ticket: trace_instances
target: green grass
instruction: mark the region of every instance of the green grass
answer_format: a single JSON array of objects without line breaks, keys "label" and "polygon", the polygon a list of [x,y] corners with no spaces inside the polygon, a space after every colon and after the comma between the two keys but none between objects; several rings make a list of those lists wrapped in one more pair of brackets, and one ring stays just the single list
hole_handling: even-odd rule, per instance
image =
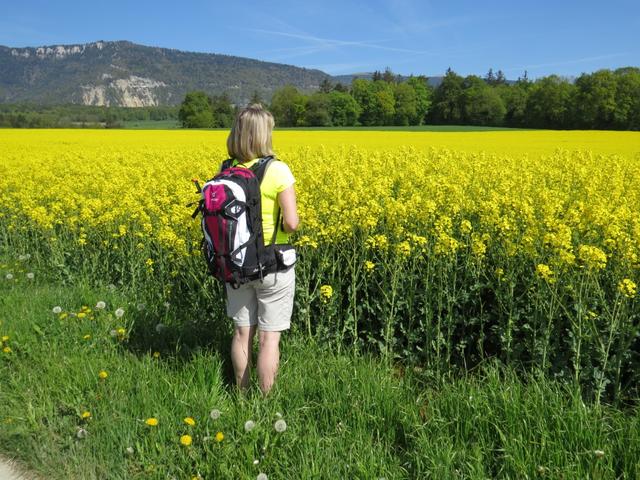
[{"label": "green grass", "polygon": [[[195,346],[187,333],[196,328],[201,319],[184,316],[171,305],[157,321],[180,325],[179,331],[148,328],[151,305],[138,312],[134,293],[72,278],[65,284],[44,279],[45,272],[35,270],[35,280],[25,278],[32,267],[11,265],[12,281],[0,276],[0,335],[7,335],[11,353],[0,353],[0,454],[15,458],[49,479],[132,478],[189,479],[198,474],[205,478],[255,478],[262,471],[272,479],[307,478],[436,478],[637,478],[640,474],[640,408],[623,410],[583,404],[579,393],[566,384],[536,376],[519,378],[511,371],[489,362],[464,375],[435,376],[427,367],[407,369],[367,355],[340,353],[300,333],[283,337],[280,373],[271,396],[262,399],[255,382],[247,397],[238,395],[230,382],[232,377],[228,350],[231,328],[211,334],[210,344]],[[51,311],[57,305],[77,314],[84,304],[93,309],[87,316],[60,318]],[[137,339],[135,347],[109,332],[122,325]],[[152,348],[164,334],[168,339],[160,359],[152,357]],[[280,414],[287,423],[286,432],[277,433],[273,426]],[[189,433],[194,438],[191,447],[180,446],[180,436]],[[150,416],[160,419],[158,427],[148,427],[143,421]],[[211,409],[220,409],[221,417],[213,421],[209,416]],[[246,433],[243,424],[252,419],[256,429]],[[100,299],[108,305],[102,312],[93,307]],[[189,415],[197,421],[193,428],[182,420]],[[219,430],[225,435],[221,443],[211,439]],[[120,306],[126,311],[120,320],[113,313]],[[81,420],[82,411],[92,412],[90,420]],[[78,428],[87,430],[86,438],[78,438]],[[97,377],[102,369],[109,373],[104,381]]]},{"label": "green grass", "polygon": [[134,120],[130,121],[123,121],[123,128],[130,129],[175,129],[180,128],[180,123],[176,120],[147,120],[143,121],[139,120]]}]

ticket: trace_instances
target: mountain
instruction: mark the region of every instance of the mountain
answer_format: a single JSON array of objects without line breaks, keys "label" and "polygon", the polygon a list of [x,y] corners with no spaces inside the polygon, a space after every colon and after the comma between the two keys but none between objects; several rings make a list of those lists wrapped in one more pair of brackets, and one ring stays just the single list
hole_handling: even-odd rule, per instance
[{"label": "mountain", "polygon": [[325,78],[331,80],[330,76],[322,71],[226,55],[189,52],[172,49],[144,46],[125,41],[99,41],[87,44],[16,48],[0,46],[0,103],[28,102],[42,104],[70,103],[92,105],[144,106],[180,104],[188,90],[203,90],[210,94],[227,93],[234,103],[246,104],[256,91],[263,100],[270,100],[274,91],[289,83],[306,92],[316,90]]}]

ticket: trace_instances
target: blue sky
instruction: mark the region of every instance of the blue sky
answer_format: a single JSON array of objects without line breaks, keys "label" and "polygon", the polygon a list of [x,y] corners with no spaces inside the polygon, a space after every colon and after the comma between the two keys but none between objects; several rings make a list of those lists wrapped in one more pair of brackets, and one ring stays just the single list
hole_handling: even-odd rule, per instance
[{"label": "blue sky", "polygon": [[449,67],[461,74],[485,74],[490,67],[503,70],[508,78],[517,78],[526,68],[531,79],[553,73],[569,76],[602,69],[640,64],[640,1],[540,0],[535,2],[505,1],[430,1],[408,0],[334,1],[191,1],[173,2],[138,0],[101,2],[71,1],[0,0],[0,45],[15,47],[83,43],[99,40],[129,40],[137,43],[193,51],[228,54],[319,69],[331,74],[341,74],[380,70],[390,67],[395,73],[440,75]]}]

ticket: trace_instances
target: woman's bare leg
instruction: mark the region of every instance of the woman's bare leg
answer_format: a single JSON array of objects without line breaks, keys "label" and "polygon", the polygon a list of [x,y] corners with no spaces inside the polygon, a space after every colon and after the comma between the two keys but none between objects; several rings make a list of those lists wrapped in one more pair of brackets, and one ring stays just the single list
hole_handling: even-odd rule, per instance
[{"label": "woman's bare leg", "polygon": [[253,339],[258,325],[243,327],[235,327],[234,335],[232,340],[231,351],[231,356],[235,374],[236,384],[241,390],[246,390],[249,386],[251,367],[252,347]]},{"label": "woman's bare leg", "polygon": [[257,365],[257,369],[261,391],[266,395],[271,389],[275,381],[279,365],[279,342],[281,332],[259,331],[259,349]]}]

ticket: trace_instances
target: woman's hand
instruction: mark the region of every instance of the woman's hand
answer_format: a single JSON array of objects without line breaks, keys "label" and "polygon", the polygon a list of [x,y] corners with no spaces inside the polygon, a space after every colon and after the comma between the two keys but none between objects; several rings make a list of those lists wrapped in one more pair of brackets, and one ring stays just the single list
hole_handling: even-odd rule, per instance
[{"label": "woman's hand", "polygon": [[282,225],[283,230],[287,233],[293,233],[298,227],[299,223],[299,219],[297,211],[296,197],[294,186],[293,184],[278,194],[277,199],[282,211],[283,220]]}]

